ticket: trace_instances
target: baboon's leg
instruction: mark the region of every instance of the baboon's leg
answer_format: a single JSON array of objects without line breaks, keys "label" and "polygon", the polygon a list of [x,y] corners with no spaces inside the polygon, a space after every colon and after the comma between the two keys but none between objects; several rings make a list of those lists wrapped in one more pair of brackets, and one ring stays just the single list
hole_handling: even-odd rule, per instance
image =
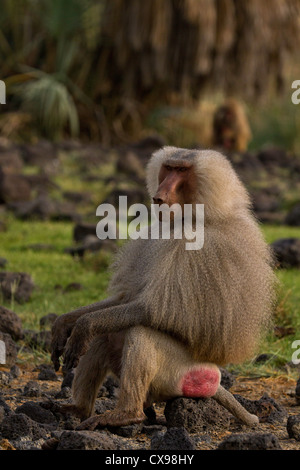
[{"label": "baboon's leg", "polygon": [[75,375],[72,386],[73,399],[77,410],[82,418],[87,418],[92,414],[99,389],[110,369],[110,360],[109,356],[107,336],[103,335],[95,338],[92,343],[90,348],[86,354],[82,356],[75,371]]},{"label": "baboon's leg", "polygon": [[94,416],[81,424],[77,429],[94,429],[98,426],[119,426],[142,422],[146,417],[143,411],[144,403],[146,403],[147,396],[150,385],[158,369],[158,358],[155,332],[149,329],[142,327],[134,327],[127,332],[123,349],[122,360],[122,367],[120,381],[120,392],[116,408],[99,416]]}]

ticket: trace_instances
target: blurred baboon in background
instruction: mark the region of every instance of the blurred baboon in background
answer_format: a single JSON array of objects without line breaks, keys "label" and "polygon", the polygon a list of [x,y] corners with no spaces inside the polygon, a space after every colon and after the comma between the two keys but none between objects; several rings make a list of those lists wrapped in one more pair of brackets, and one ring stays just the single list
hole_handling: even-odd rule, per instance
[{"label": "blurred baboon in background", "polygon": [[230,393],[220,386],[220,372],[216,366],[240,362],[252,357],[262,333],[269,324],[273,306],[274,282],[270,251],[251,212],[248,194],[228,160],[218,152],[180,149],[171,147],[165,147],[153,154],[147,169],[147,184],[150,197],[156,204],[177,205],[191,204],[194,212],[197,204],[204,204],[205,212],[204,247],[197,250],[186,250],[186,238],[178,239],[140,239],[129,241],[120,252],[110,286],[111,298],[65,314],[57,319],[53,327],[52,356],[55,368],[59,369],[59,356],[63,354],[66,369],[76,367],[73,389],[73,396],[78,414],[83,417],[91,416],[98,390],[106,376],[111,371],[120,378],[120,396],[115,410],[101,416],[93,417],[81,426],[92,429],[97,425],[111,425],[118,426],[142,421],[145,417],[142,408],[153,402],[178,396],[205,397],[213,396],[247,424],[254,424],[258,419],[245,411]]},{"label": "blurred baboon in background", "polygon": [[234,151],[241,152],[245,152],[251,139],[252,135],[248,120],[244,109],[241,103],[235,99],[232,98],[227,100],[224,104],[217,108],[213,117],[213,146],[225,151],[234,152]]}]

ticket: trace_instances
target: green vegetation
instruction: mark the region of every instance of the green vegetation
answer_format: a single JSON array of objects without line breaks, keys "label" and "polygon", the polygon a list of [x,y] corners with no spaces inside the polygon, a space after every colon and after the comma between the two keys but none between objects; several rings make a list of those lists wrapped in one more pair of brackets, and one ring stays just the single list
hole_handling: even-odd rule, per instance
[{"label": "green vegetation", "polygon": [[[105,291],[109,277],[106,260],[101,258],[97,254],[86,256],[83,261],[64,253],[64,249],[72,245],[72,232],[73,224],[64,222],[22,222],[12,219],[8,225],[8,231],[0,234],[1,256],[8,258],[7,270],[15,272],[26,272],[31,275],[36,287],[30,301],[21,305],[17,304],[15,300],[0,302],[13,310],[22,318],[24,328],[39,328],[39,319],[44,315],[50,312],[54,312],[58,314],[64,313],[81,305],[87,304],[105,297]],[[81,290],[63,293],[63,289],[69,284],[74,282],[79,283],[83,286]],[[43,249],[29,248],[35,244],[52,245]]]}]

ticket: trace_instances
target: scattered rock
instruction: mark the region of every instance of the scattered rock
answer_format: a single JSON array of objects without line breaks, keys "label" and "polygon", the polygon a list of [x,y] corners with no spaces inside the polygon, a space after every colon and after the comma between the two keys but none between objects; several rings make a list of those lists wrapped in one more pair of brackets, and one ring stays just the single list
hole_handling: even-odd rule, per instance
[{"label": "scattered rock", "polygon": [[257,363],[264,363],[275,358],[276,358],[276,356],[272,354],[269,354],[263,353],[261,354],[255,358],[254,362]]},{"label": "scattered rock", "polygon": [[55,394],[55,398],[58,399],[67,399],[72,397],[72,392],[70,387],[62,387],[60,391],[59,392]]},{"label": "scattered rock", "polygon": [[105,432],[87,431],[64,431],[61,435],[57,446],[57,450],[119,450],[124,448],[121,443],[117,439]]},{"label": "scattered rock", "polygon": [[46,141],[42,140],[34,144],[23,144],[19,145],[19,149],[21,153],[22,158],[25,164],[32,166],[37,166],[42,169],[43,169],[45,173],[50,174],[54,173],[58,170],[59,161],[57,157],[57,149],[53,143]]},{"label": "scattered rock", "polygon": [[297,204],[288,214],[286,217],[285,222],[286,225],[300,227],[300,204]]},{"label": "scattered rock", "polygon": [[48,220],[59,221],[63,220],[70,221],[75,221],[80,220],[80,216],[76,212],[74,205],[68,203],[51,200],[46,194],[40,194],[36,199],[29,201],[22,201],[9,204],[8,208],[13,212],[16,217],[25,220]]},{"label": "scattered rock", "polygon": [[235,377],[229,372],[226,369],[220,368],[221,376],[221,380],[220,384],[227,390],[228,390],[233,386],[235,381]]},{"label": "scattered rock", "polygon": [[[148,436],[152,436],[159,433],[163,433],[167,431],[167,429],[165,426],[157,424],[154,424],[150,425],[144,425],[141,432],[147,435]],[[170,429],[175,429],[173,428],[172,428]]]},{"label": "scattered rock", "polygon": [[189,432],[193,433],[217,428],[228,429],[230,422],[230,414],[212,398],[199,398],[195,399],[179,397],[168,401],[165,408],[165,415],[168,428],[175,427],[184,427]]},{"label": "scattered rock", "polygon": [[15,412],[18,413],[23,413],[34,421],[45,424],[51,424],[55,422],[56,424],[56,419],[54,415],[51,411],[44,408],[37,403],[30,401],[29,401],[16,408]]},{"label": "scattered rock", "polygon": [[30,249],[34,251],[53,251],[55,250],[55,246],[50,244],[38,243],[34,243],[36,244],[31,244],[26,246],[26,248]]},{"label": "scattered rock", "polygon": [[0,331],[4,333],[8,333],[13,339],[17,341],[23,338],[22,323],[22,322],[20,318],[17,314],[10,310],[2,306],[0,306]]},{"label": "scattered rock", "polygon": [[9,385],[12,379],[12,378],[9,373],[4,371],[0,371],[0,384],[1,386],[5,386]]},{"label": "scattered rock", "polygon": [[140,433],[143,427],[143,423],[138,423],[140,424],[134,424],[125,426],[117,427],[109,427],[108,425],[108,430],[112,433],[120,436],[128,438],[132,438],[136,436],[136,435]]},{"label": "scattered rock", "polygon": [[282,149],[278,148],[267,148],[269,149],[264,149],[259,152],[258,151],[257,157],[262,164],[269,169],[273,169],[279,166],[280,167],[286,167],[288,162],[290,161],[290,158],[286,151]]},{"label": "scattered rock", "polygon": [[20,377],[22,375],[22,371],[21,370],[17,365],[13,365],[10,369],[10,375],[11,375],[13,379]]},{"label": "scattered rock", "polygon": [[300,239],[294,238],[287,238],[283,239],[280,239],[272,243],[271,247],[274,253],[276,259],[278,263],[278,267],[283,268],[300,268]]},{"label": "scattered rock", "polygon": [[127,207],[137,203],[145,204],[149,203],[149,196],[145,189],[141,188],[128,188],[126,189],[114,189],[105,200],[102,204],[107,203],[113,205],[117,212],[119,208],[119,196],[127,196]]},{"label": "scattered rock", "polygon": [[278,197],[271,195],[264,191],[259,192],[255,193],[252,196],[253,209],[256,213],[260,213],[273,212],[278,211],[279,207],[279,202]]},{"label": "scattered rock", "polygon": [[12,414],[13,412],[9,406],[7,404],[1,397],[0,399],[0,406],[3,411],[4,412],[3,417],[6,416],[8,416]]},{"label": "scattered rock", "polygon": [[40,318],[39,324],[40,322],[40,327],[41,329],[45,329],[48,327],[50,327],[51,328],[55,321],[58,317],[58,315],[54,313],[50,313]]},{"label": "scattered rock", "polygon": [[8,333],[2,333],[0,330],[0,340],[4,342],[5,344],[5,365],[9,367],[10,367],[14,366],[17,358],[18,350],[16,345],[11,337]]},{"label": "scattered rock", "polygon": [[0,167],[5,174],[8,174],[21,173],[23,169],[23,162],[20,154],[18,150],[16,149],[9,149],[5,150],[1,150],[0,153]]},{"label": "scattered rock", "polygon": [[297,403],[300,404],[300,377],[297,382],[296,387],[295,394]]},{"label": "scattered rock", "polygon": [[81,223],[77,223],[74,228],[73,233],[73,238],[76,243],[82,242],[88,235],[96,236],[96,226],[95,224]]},{"label": "scattered rock", "polygon": [[239,395],[234,395],[237,400],[241,403],[244,408],[252,414],[258,415],[260,422],[271,423],[271,424],[281,422],[286,418],[287,414],[286,410],[267,394],[266,393],[258,400],[250,400],[243,397]]},{"label": "scattered rock", "polygon": [[130,150],[123,152],[119,152],[117,161],[116,166],[117,173],[123,173],[130,177],[131,181],[133,179],[137,182],[143,182],[145,179],[145,168],[139,158],[137,154]]},{"label": "scattered rock", "polygon": [[86,192],[67,191],[63,192],[63,197],[71,202],[76,204],[87,203],[91,201],[91,195],[87,192]]},{"label": "scattered rock", "polygon": [[294,335],[296,331],[295,328],[291,327],[275,326],[274,329],[274,335],[279,338],[282,338],[286,336],[293,335]]},{"label": "scattered rock", "polygon": [[24,386],[23,396],[30,397],[40,397],[41,395],[41,388],[39,384],[35,381],[30,381]]},{"label": "scattered rock", "polygon": [[3,295],[5,299],[9,300],[14,299],[20,303],[27,302],[30,298],[33,290],[35,286],[29,274],[20,272],[0,272],[0,280],[1,290]]},{"label": "scattered rock", "polygon": [[119,387],[119,381],[115,378],[109,375],[101,387],[98,394],[98,397],[103,397],[114,398],[117,396]]},{"label": "scattered rock", "polygon": [[178,428],[174,427],[175,428],[168,429],[166,433],[159,433],[151,438],[151,450],[196,450],[196,446],[186,430],[186,429],[182,428]]},{"label": "scattered rock", "polygon": [[233,434],[224,440],[217,448],[217,450],[281,450],[281,447],[277,438],[277,437],[272,434],[268,433],[264,434],[254,433],[250,433],[248,434]]},{"label": "scattered rock", "polygon": [[96,400],[95,407],[95,413],[98,414],[102,414],[109,410],[111,410],[115,407],[116,403],[114,399],[111,399],[103,398],[99,400]]},{"label": "scattered rock", "polygon": [[66,387],[71,388],[72,386],[73,381],[74,377],[74,373],[75,369],[71,369],[67,371],[65,375],[62,383],[61,388],[62,389]]},{"label": "scattered rock", "polygon": [[83,288],[82,284],[76,282],[72,282],[65,287],[64,292],[65,293],[81,290],[83,289]]},{"label": "scattered rock", "polygon": [[46,437],[46,431],[34,421],[24,414],[20,413],[14,413],[10,415],[5,417],[0,425],[0,434],[2,437],[13,441],[23,437],[27,437],[34,441],[38,439]]},{"label": "scattered rock", "polygon": [[57,381],[58,379],[58,378],[54,370],[49,366],[48,368],[43,368],[39,374],[38,376],[38,380],[51,381]]},{"label": "scattered rock", "polygon": [[293,438],[297,440],[298,441],[300,441],[300,413],[299,415],[289,416],[287,422],[287,431],[290,438]]},{"label": "scattered rock", "polygon": [[8,262],[6,258],[0,257],[0,268],[5,268],[5,267],[7,263]]},{"label": "scattered rock", "polygon": [[25,201],[29,201],[31,197],[31,186],[23,175],[5,173],[0,169],[0,203],[13,203]]}]

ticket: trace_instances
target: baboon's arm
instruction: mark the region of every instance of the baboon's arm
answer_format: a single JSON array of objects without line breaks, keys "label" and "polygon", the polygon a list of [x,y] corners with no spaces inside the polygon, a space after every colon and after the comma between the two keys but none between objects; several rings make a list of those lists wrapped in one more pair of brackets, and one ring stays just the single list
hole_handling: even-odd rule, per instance
[{"label": "baboon's arm", "polygon": [[67,343],[64,358],[64,363],[67,370],[76,367],[81,355],[85,354],[88,348],[90,342],[95,336],[108,333],[120,331],[138,325],[148,326],[147,317],[145,309],[135,301],[127,304],[118,305],[99,311],[88,313],[77,320],[70,337]]},{"label": "baboon's arm", "polygon": [[94,312],[98,312],[102,310],[110,307],[119,303],[120,303],[120,298],[115,296],[110,298],[85,306],[80,307],[77,309],[62,315],[57,318],[52,328],[52,332],[51,349],[52,352],[51,359],[53,363],[56,371],[60,368],[59,358],[63,352],[68,338],[70,335],[74,326],[79,318],[87,314]]}]

